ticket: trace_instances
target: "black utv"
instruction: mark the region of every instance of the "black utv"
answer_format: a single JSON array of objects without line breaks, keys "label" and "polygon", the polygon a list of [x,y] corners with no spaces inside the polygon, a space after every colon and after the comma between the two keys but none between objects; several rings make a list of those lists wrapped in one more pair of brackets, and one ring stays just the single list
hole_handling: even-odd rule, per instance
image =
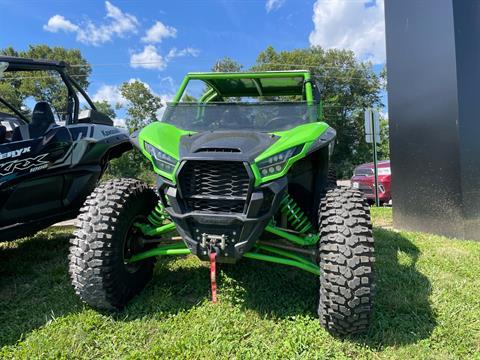
[{"label": "black utv", "polygon": [[[111,159],[119,156],[132,148],[127,133],[113,126],[113,120],[97,110],[94,104],[83,89],[67,72],[68,66],[65,62],[38,60],[0,56],[0,242],[28,235],[62,220],[74,218],[87,197],[94,189]],[[54,105],[38,97],[38,92],[26,93],[28,87],[22,88],[23,92],[21,96],[15,97],[23,83],[28,81],[33,90],[36,86],[47,86],[57,97]]]}]

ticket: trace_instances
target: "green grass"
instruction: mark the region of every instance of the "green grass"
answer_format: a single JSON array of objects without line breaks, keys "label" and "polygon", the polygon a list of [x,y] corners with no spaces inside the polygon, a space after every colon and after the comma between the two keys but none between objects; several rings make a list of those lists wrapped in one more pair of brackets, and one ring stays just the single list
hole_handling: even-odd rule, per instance
[{"label": "green grass", "polygon": [[[221,266],[219,277],[219,303],[213,306],[209,301],[209,279],[207,266],[193,257],[161,260],[157,265],[153,281],[124,311],[116,314],[101,314],[81,304],[70,287],[67,271],[67,240],[72,229],[59,229],[44,231],[33,238],[0,244],[0,355],[4,358],[200,358],[320,358],[374,358],[395,359],[416,358],[443,359],[480,357],[480,299],[478,292],[480,285],[480,243],[454,240],[425,234],[393,231],[375,227],[376,248],[377,300],[371,328],[364,336],[341,341],[332,337],[320,327],[315,313],[318,299],[317,280],[314,276],[296,269],[245,260],[234,266]],[[375,224],[391,225],[391,209],[376,209],[372,212]]]}]

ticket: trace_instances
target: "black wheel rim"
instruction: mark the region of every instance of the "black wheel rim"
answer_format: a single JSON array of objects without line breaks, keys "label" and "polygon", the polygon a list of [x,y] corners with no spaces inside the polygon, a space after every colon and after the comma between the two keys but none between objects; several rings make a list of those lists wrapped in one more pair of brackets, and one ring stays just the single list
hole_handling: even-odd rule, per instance
[{"label": "black wheel rim", "polygon": [[133,263],[129,263],[129,259],[133,256],[145,250],[141,238],[142,234],[140,230],[133,224],[137,223],[145,222],[146,220],[145,216],[141,215],[136,215],[132,220],[129,226],[123,242],[123,260],[125,268],[129,273],[136,273],[141,266],[142,261],[138,261]]}]

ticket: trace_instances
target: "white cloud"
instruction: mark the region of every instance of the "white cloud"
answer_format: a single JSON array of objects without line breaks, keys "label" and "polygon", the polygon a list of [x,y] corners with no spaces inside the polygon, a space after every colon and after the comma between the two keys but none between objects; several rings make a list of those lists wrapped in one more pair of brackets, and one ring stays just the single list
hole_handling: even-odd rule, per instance
[{"label": "white cloud", "polygon": [[283,6],[284,5],[286,0],[267,0],[265,4],[265,6],[267,13],[271,12],[272,10],[276,10]]},{"label": "white cloud", "polygon": [[139,22],[135,16],[123,12],[108,1],[105,4],[107,21],[102,24],[96,24],[89,20],[84,23],[75,24],[61,15],[55,15],[48,20],[47,24],[43,26],[44,30],[52,32],[57,32],[61,30],[68,32],[76,32],[76,40],[85,44],[94,45],[98,45],[110,41],[115,37],[123,37],[130,33],[136,33]]},{"label": "white cloud", "polygon": [[386,110],[380,110],[380,117],[381,119],[385,119],[388,120],[389,118],[389,116],[388,109],[384,109]]},{"label": "white cloud", "polygon": [[187,48],[179,50],[176,48],[172,48],[168,53],[166,57],[166,58],[170,60],[177,57],[183,57],[187,56],[198,57],[200,51],[197,49],[189,47],[188,47]]},{"label": "white cloud", "polygon": [[43,26],[43,29],[50,32],[56,33],[60,31],[70,32],[74,32],[78,31],[78,26],[74,24],[60,15],[54,15],[49,19],[47,24]]},{"label": "white cloud", "polygon": [[126,120],[122,118],[115,118],[114,120],[113,118],[114,126],[116,127],[124,129],[127,129]]},{"label": "white cloud", "polygon": [[130,65],[134,68],[142,68],[151,69],[164,70],[167,65],[168,60],[164,58],[161,54],[160,55],[154,45],[147,45],[142,52],[138,53],[132,53],[130,59]]},{"label": "white cloud", "polygon": [[164,94],[159,95],[161,99],[161,102],[163,106],[157,111],[157,119],[160,121],[166,109],[168,103],[172,101],[175,94],[173,93],[166,93]]},{"label": "white cloud", "polygon": [[161,22],[157,21],[151,28],[146,31],[146,35],[141,39],[142,42],[151,43],[157,43],[161,42],[165,38],[171,37],[175,39],[178,30],[173,27],[165,25]]},{"label": "white cloud", "polygon": [[126,105],[127,101],[121,94],[120,91],[119,86],[113,85],[102,85],[93,96],[92,99],[95,101],[104,101],[108,102],[111,106],[115,107],[118,105],[122,106]]},{"label": "white cloud", "polygon": [[376,3],[372,4],[371,0],[350,1],[338,0],[331,0],[327,2],[321,0],[317,0],[314,6],[314,13],[313,17],[314,29],[310,34],[309,39],[311,46],[320,46],[327,49],[332,48],[352,49],[360,59],[371,61],[376,64],[385,63],[385,39],[384,6],[383,0],[376,0]]},{"label": "white cloud", "polygon": [[189,47],[184,49],[178,50],[177,48],[173,48],[168,52],[166,56],[161,55],[158,50],[154,45],[146,45],[142,51],[137,53],[132,53],[130,59],[130,65],[134,68],[142,68],[149,69],[164,70],[172,59],[179,57],[190,56],[197,57],[199,54],[199,50]]},{"label": "white cloud", "polygon": [[169,88],[171,88],[171,89],[175,87],[174,84],[175,84],[174,80],[171,76],[167,76],[165,77],[160,77],[160,81],[163,83],[167,83]]}]

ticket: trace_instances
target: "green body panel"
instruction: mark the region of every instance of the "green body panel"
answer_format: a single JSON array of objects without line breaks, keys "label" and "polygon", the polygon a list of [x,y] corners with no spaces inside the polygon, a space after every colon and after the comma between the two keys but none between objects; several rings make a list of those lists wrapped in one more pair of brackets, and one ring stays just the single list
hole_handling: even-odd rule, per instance
[{"label": "green body panel", "polygon": [[[315,141],[320,136],[329,128],[329,125],[323,122],[315,122],[301,125],[289,130],[275,133],[272,133],[280,138],[255,159],[255,163],[251,165],[254,174],[256,179],[254,184],[257,186],[262,183],[276,179],[286,175],[293,164],[300,159],[306,156],[310,147]],[[175,183],[175,173],[179,164],[178,162],[174,172],[170,174],[160,170],[156,167],[152,157],[145,149],[144,144],[145,141],[156,147],[167,154],[178,160],[179,160],[179,146],[182,136],[194,133],[192,132],[179,129],[172,125],[160,122],[156,122],[148,125],[139,133],[140,146],[143,154],[151,161],[155,172]],[[301,152],[289,159],[281,172],[262,177],[256,164],[257,163],[271,156],[296,146],[303,146]]]},{"label": "green body panel", "polygon": [[175,159],[179,160],[179,145],[181,137],[185,135],[192,134],[192,132],[179,129],[172,125],[160,122],[155,122],[148,125],[139,132],[139,139],[140,147],[142,152],[152,163],[155,172],[171,181],[175,182],[175,178],[174,175],[179,165],[179,162],[175,167],[174,172],[171,174],[165,172],[157,168],[152,157],[145,149],[144,141],[145,141],[156,147]]},{"label": "green body panel", "polygon": [[[289,130],[280,132],[272,133],[275,135],[280,137],[279,139],[255,159],[255,164],[252,165],[252,170],[255,175],[256,179],[255,185],[257,186],[262,183],[276,179],[286,175],[293,164],[300,159],[306,156],[310,147],[315,141],[320,136],[329,128],[329,125],[323,122],[316,122],[301,125]],[[257,163],[269,157],[291,148],[304,145],[300,153],[292,157],[288,160],[286,165],[281,172],[262,177],[256,164]]]}]

